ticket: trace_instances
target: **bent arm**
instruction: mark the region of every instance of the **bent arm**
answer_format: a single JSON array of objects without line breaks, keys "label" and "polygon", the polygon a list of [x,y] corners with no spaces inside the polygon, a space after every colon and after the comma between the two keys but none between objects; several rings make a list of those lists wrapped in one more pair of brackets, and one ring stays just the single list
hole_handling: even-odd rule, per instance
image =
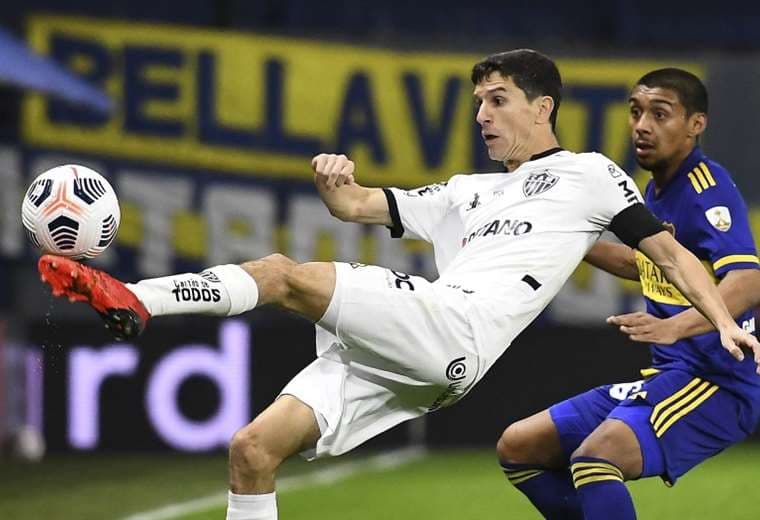
[{"label": "bent arm", "polygon": [[312,167],[314,171],[314,181],[321,198],[331,214],[342,221],[366,224],[376,224],[390,226],[392,222],[388,202],[382,189],[364,187],[356,183],[353,176],[355,164],[344,155],[328,154],[320,154],[312,159]]},{"label": "bent arm", "polygon": [[639,272],[636,262],[634,250],[626,245],[604,240],[600,240],[595,243],[585,256],[584,260],[590,264],[607,272],[616,276],[627,279],[637,281],[639,280]]},{"label": "bent arm", "polygon": [[657,265],[661,268],[665,276],[692,304],[697,310],[709,320],[717,330],[728,330],[736,326],[718,290],[700,262],[692,253],[678,243],[668,232],[663,231],[640,240],[639,249]]},{"label": "bent arm", "polygon": [[328,191],[319,177],[315,175],[315,182],[320,196],[331,214],[342,221],[359,223],[363,224],[392,225],[387,199],[381,188],[367,188],[354,183],[346,184]]},{"label": "bent arm", "polygon": [[[760,269],[736,269],[728,272],[718,285],[718,290],[729,312],[735,317],[756,306],[760,305]],[[695,309],[691,308],[671,317],[666,320],[673,329],[678,339],[681,339],[709,332],[715,330],[714,326]]]}]

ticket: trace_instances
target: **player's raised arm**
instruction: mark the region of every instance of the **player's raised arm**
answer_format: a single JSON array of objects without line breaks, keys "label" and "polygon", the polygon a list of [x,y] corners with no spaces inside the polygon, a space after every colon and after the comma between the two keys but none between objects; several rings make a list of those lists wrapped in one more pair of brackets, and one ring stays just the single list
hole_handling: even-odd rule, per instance
[{"label": "player's raised arm", "polygon": [[723,347],[739,360],[744,358],[740,347],[753,349],[755,362],[760,363],[760,344],[752,334],[741,329],[734,321],[720,295],[718,290],[699,261],[692,253],[682,246],[666,230],[640,240],[639,249],[656,264],[661,268],[666,278],[678,288],[681,292],[715,327],[719,331]]},{"label": "player's raised arm", "polygon": [[380,188],[365,188],[354,181],[354,162],[348,159],[345,155],[327,154],[320,154],[313,158],[311,164],[315,174],[314,180],[320,196],[332,215],[343,221],[367,224],[374,224],[390,226],[392,222],[386,197]]},{"label": "player's raised arm", "polygon": [[590,264],[609,273],[622,278],[639,281],[639,273],[636,262],[634,250],[626,245],[604,240],[600,240],[594,244],[583,259]]}]

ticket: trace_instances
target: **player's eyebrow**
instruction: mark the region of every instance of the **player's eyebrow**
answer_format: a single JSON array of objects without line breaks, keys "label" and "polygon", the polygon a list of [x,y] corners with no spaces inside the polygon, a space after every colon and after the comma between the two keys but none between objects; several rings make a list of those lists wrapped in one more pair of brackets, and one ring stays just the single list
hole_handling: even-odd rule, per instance
[{"label": "player's eyebrow", "polygon": [[[674,105],[674,103],[668,100],[664,99],[653,99],[650,104],[663,104],[668,106],[672,108]],[[640,103],[639,100],[632,96],[632,97],[629,98],[629,103]]]},{"label": "player's eyebrow", "polygon": [[[509,92],[506,87],[500,86],[490,88],[486,88],[486,90],[483,94],[483,96],[484,96],[488,94],[492,94],[500,91],[505,93]],[[478,95],[477,91],[473,92],[473,97],[477,100],[481,99],[482,97]]]}]

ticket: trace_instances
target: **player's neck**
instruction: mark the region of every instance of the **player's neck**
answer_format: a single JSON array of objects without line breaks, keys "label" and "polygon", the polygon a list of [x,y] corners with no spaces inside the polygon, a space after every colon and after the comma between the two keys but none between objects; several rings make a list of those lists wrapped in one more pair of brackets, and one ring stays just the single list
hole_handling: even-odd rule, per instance
[{"label": "player's neck", "polygon": [[529,147],[527,147],[525,152],[518,157],[508,159],[503,163],[508,172],[512,172],[522,165],[522,164],[531,160],[531,158],[553,148],[558,148],[559,144],[555,135],[552,132],[551,134],[538,139]]},{"label": "player's neck", "polygon": [[676,175],[683,163],[693,150],[693,147],[680,153],[669,161],[661,166],[651,170],[652,177],[654,182],[656,194]]}]

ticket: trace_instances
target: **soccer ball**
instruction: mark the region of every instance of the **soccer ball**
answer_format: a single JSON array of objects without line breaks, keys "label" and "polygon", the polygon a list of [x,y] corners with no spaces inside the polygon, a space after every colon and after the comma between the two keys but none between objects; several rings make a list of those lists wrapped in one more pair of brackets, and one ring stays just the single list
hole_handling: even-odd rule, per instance
[{"label": "soccer ball", "polygon": [[95,171],[84,166],[68,164],[53,168],[39,175],[31,184],[24,198],[22,206],[22,221],[31,242],[45,252],[76,259],[94,258],[103,252],[115,238],[120,222],[120,210],[115,192],[106,179]]}]

